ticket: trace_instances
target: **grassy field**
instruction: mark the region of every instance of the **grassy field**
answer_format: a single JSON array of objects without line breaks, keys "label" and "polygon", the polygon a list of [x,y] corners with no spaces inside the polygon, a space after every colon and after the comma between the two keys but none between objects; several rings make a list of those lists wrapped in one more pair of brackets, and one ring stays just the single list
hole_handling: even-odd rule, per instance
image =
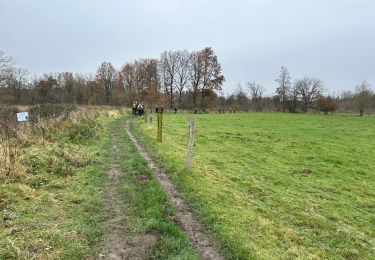
[{"label": "grassy field", "polygon": [[[157,239],[148,252],[153,259],[199,259],[191,247],[186,236],[173,221],[174,211],[172,206],[166,218],[163,206],[169,202],[167,196],[156,181],[143,158],[139,155],[124,131],[125,112],[110,108],[81,108],[75,109],[66,119],[45,118],[36,125],[15,129],[10,141],[13,145],[18,143],[18,154],[9,170],[3,167],[4,155],[0,152],[0,259],[98,259],[99,254],[108,251],[104,242],[107,233],[106,226],[111,220],[104,204],[112,202],[105,199],[109,188],[114,189],[120,193],[121,214],[127,217],[128,233],[118,239],[125,239],[142,236],[151,232]],[[113,163],[119,164],[121,171],[121,180],[116,188],[107,186],[107,173]],[[115,144],[119,149],[115,157],[111,149]],[[147,176],[147,181],[136,180],[138,176]]]},{"label": "grassy field", "polygon": [[193,115],[183,114],[174,115],[164,114],[163,143],[156,142],[156,117],[151,125],[139,120],[133,127],[143,141],[148,144],[154,156],[159,158],[184,196],[191,204],[194,210],[218,239],[225,254],[231,259],[375,259],[375,118],[371,117],[307,115],[268,113],[240,113],[238,114],[218,114],[196,115],[197,132],[192,173],[188,174],[183,170],[186,158],[188,119]]}]

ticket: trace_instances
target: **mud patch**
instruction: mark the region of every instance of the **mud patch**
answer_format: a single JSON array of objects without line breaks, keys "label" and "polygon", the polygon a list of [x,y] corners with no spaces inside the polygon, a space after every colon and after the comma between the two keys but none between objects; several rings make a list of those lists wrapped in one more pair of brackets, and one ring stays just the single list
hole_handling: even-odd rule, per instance
[{"label": "mud patch", "polygon": [[100,254],[99,259],[108,259],[112,260],[123,259],[135,259],[139,260],[148,259],[153,248],[157,242],[160,236],[148,232],[148,234],[134,238],[130,242],[129,240],[127,247],[119,248],[114,252],[113,251],[106,254],[104,253]]},{"label": "mud patch", "polygon": [[312,169],[308,168],[305,168],[303,171],[303,173],[308,174],[312,174],[313,173]]},{"label": "mud patch", "polygon": [[140,175],[136,177],[136,180],[139,182],[149,182],[150,181],[150,177],[145,175]]},{"label": "mud patch", "polygon": [[142,236],[137,237],[134,242],[136,242],[134,246],[127,249],[126,251],[127,251],[129,256],[136,256],[135,252],[136,254],[137,252],[139,256],[143,256],[145,259],[148,255],[149,257],[150,252],[159,239],[159,235],[151,234],[153,233],[149,233]]},{"label": "mud patch", "polygon": [[119,175],[119,170],[115,168],[111,168],[107,171],[107,175],[110,177],[118,177]]}]

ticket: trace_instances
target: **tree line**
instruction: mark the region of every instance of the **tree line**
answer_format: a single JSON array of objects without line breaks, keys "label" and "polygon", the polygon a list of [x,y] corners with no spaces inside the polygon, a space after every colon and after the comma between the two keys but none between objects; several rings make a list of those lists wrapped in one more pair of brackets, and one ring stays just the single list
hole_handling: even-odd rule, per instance
[{"label": "tree line", "polygon": [[95,74],[82,75],[65,72],[45,74],[37,79],[29,80],[27,71],[17,66],[13,59],[0,52],[0,85],[1,97],[0,102],[4,104],[35,104],[58,103],[67,103],[91,105],[130,105],[133,101],[143,102],[151,106],[157,104],[170,107],[206,109],[211,106],[210,101],[222,90],[222,86],[225,79],[221,71],[221,66],[215,53],[212,48],[208,47],[198,51],[166,51],[161,54],[159,59],[149,58],[143,58],[125,64],[118,70],[109,62],[103,62],[98,68]]},{"label": "tree line", "polygon": [[349,113],[358,112],[362,117],[365,112],[370,113],[375,112],[375,95],[369,84],[365,80],[355,87],[354,91],[344,91],[338,96],[324,95],[327,91],[319,78],[306,76],[302,78],[298,78],[293,80],[287,67],[282,66],[279,75],[275,80],[277,87],[273,96],[264,96],[265,88],[261,85],[254,82],[247,82],[244,89],[241,85],[223,102],[235,108],[235,110],[266,111],[291,112],[291,113],[312,111],[316,112],[320,112],[325,114],[332,113],[337,110],[344,113]]},{"label": "tree line", "polygon": [[295,112],[320,111],[326,114],[338,110],[342,112],[353,112],[357,111],[361,114],[375,110],[375,96],[368,83],[364,81],[358,85],[354,91],[345,91],[339,96],[324,95],[325,91],[322,81],[318,78],[308,76],[293,80],[287,67],[281,67],[280,74],[275,80],[277,87],[276,92],[270,96],[265,96],[265,89],[262,85],[250,81],[246,83],[245,87],[239,86],[229,95],[223,96],[222,86],[225,80],[220,63],[217,56],[210,46],[198,51],[179,50],[175,51],[164,51],[158,59],[152,58],[142,58],[125,64],[117,70],[110,62],[105,61],[100,65],[95,73],[85,74],[75,74],[71,72],[47,73],[37,78],[30,79],[27,71],[16,64],[13,58],[0,51],[0,104],[20,104],[29,105],[57,103],[62,104],[95,105],[125,105],[129,106],[135,101],[143,103],[150,107],[157,105],[200,111],[214,110],[223,111],[268,111]]}]

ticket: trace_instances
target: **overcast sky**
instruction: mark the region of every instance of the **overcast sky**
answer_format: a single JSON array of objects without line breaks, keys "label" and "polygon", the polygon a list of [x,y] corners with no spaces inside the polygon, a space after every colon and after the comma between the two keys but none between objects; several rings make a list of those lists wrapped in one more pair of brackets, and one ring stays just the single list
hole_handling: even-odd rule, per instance
[{"label": "overcast sky", "polygon": [[13,58],[32,75],[39,75],[45,72],[67,71],[84,73],[95,72],[102,61],[111,61],[118,69],[126,62],[142,57],[159,57],[162,51],[183,49],[198,50],[208,46],[213,48],[221,62],[226,80],[224,87],[226,93],[231,92],[238,83],[245,84],[248,80],[264,85],[269,94],[275,90],[275,80],[282,65],[288,66],[293,78],[308,76],[320,77],[330,94],[338,91],[352,89],[363,80],[367,80],[375,88],[375,0],[242,0],[230,1],[206,0],[0,0],[0,49]]}]

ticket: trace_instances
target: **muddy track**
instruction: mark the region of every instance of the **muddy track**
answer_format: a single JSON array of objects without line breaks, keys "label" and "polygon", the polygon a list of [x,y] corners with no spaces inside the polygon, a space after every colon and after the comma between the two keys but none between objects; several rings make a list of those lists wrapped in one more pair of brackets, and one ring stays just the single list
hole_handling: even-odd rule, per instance
[{"label": "muddy track", "polygon": [[129,121],[126,121],[125,129],[131,140],[137,148],[140,154],[144,157],[147,162],[149,167],[155,174],[156,178],[167,193],[168,194],[176,209],[177,221],[178,225],[185,231],[193,247],[198,253],[202,259],[225,259],[218,251],[216,247],[209,238],[205,231],[203,227],[196,219],[185,202],[181,197],[175,187],[169,179],[164,170],[157,166],[157,165],[146,150],[140,144],[133,134],[130,132],[129,125]]}]

